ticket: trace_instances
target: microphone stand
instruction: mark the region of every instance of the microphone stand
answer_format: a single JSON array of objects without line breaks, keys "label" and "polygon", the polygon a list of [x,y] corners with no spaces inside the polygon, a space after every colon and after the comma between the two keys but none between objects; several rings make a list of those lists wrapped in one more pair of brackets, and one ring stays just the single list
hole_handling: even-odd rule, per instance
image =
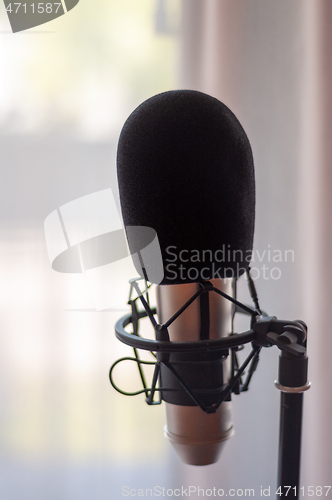
[{"label": "microphone stand", "polygon": [[[278,479],[278,492],[291,498],[299,498],[300,488],[299,480],[300,476],[301,448],[302,417],[303,399],[303,393],[294,394],[285,392],[282,392],[280,406],[280,425],[279,448]],[[279,493],[276,498],[280,498]]]},{"label": "microphone stand", "polygon": [[[300,474],[301,450],[302,417],[303,409],[303,392],[309,389],[310,384],[307,380],[307,363],[308,359],[306,355],[299,359],[297,356],[291,354],[286,351],[282,351],[279,360],[279,381],[275,386],[281,391],[280,406],[280,424],[279,447],[278,480],[278,485],[285,490],[280,492],[291,498],[299,498],[300,494],[300,486],[299,482]],[[298,380],[294,380],[296,376]]]},{"label": "microphone stand", "polygon": [[[197,405],[206,413],[215,412],[222,402],[228,399],[231,393],[238,394],[247,390],[252,376],[257,366],[261,349],[275,345],[280,349],[279,364],[279,380],[274,384],[281,392],[280,411],[278,478],[276,496],[277,500],[284,496],[296,499],[300,497],[300,466],[303,400],[303,393],[311,387],[307,379],[308,361],[306,346],[307,330],[305,322],[279,320],[273,316],[268,316],[260,310],[254,285],[249,278],[249,287],[256,309],[250,308],[216,288],[209,282],[200,283],[201,289],[197,292],[164,324],[158,324],[154,317],[156,310],[150,308],[146,287],[147,301],[137,285],[137,280],[132,280],[129,299],[133,312],[125,316],[116,323],[115,330],[117,338],[134,349],[135,358],[122,358],[113,363],[110,372],[110,382],[115,389],[122,394],[130,396],[144,393],[148,405],[162,404],[162,392],[170,389],[166,387],[156,387],[162,371],[169,370],[180,384],[180,391],[186,392]],[[187,307],[203,293],[215,292],[234,303],[235,312],[242,312],[251,316],[251,330],[219,339],[190,342],[170,342],[167,328]],[[220,353],[220,360],[230,349],[235,357],[238,349],[246,343],[252,343],[252,351],[239,368],[237,361],[233,365],[233,373],[228,383],[215,390],[215,403],[207,405],[201,398],[198,391],[180,376],[170,359],[171,353],[185,352],[200,353]],[[137,363],[143,386],[142,390],[132,393],[124,392],[116,386],[112,377],[112,373],[117,364],[127,359]],[[156,332],[156,340],[145,339],[139,335],[138,326],[140,319],[148,316]],[[151,388],[147,387],[142,368],[143,364],[156,365]],[[155,358],[154,362],[144,361],[139,358],[137,349],[149,350]],[[138,311],[136,304],[138,298],[141,302],[145,311]],[[247,380],[243,384],[241,377],[248,366]],[[129,333],[124,329],[129,324],[133,324],[133,333]],[[138,295],[133,301],[131,295],[134,288]],[[156,391],[160,394],[159,401],[153,401]]]}]

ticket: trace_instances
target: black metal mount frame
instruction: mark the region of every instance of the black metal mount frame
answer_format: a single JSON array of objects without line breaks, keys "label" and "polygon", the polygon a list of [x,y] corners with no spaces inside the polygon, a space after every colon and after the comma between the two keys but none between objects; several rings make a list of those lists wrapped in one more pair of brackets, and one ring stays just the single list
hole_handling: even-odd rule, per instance
[{"label": "black metal mount frame", "polygon": [[[161,396],[158,401],[154,400],[156,392],[179,391],[166,387],[157,387],[161,366],[167,367],[172,373],[179,383],[182,391],[189,395],[194,404],[198,405],[204,412],[209,413],[215,412],[222,402],[230,397],[231,392],[239,393],[248,390],[250,380],[257,366],[261,346],[253,345],[251,352],[243,364],[239,367],[236,353],[244,344],[252,342],[255,337],[255,332],[251,330],[241,334],[233,335],[224,338],[211,340],[201,340],[194,342],[172,342],[169,337],[168,328],[201,294],[214,292],[231,301],[234,305],[234,312],[241,312],[251,316],[253,324],[257,315],[261,314],[260,308],[253,309],[243,304],[215,287],[209,282],[201,283],[198,291],[164,324],[158,324],[155,319],[156,309],[149,306],[148,288],[146,283],[145,298],[138,284],[139,279],[130,280],[130,293],[128,302],[131,306],[131,313],[122,318],[116,323],[115,328],[117,338],[134,349],[134,358],[121,358],[112,365],[110,372],[110,381],[114,388],[122,394],[133,396],[145,392],[147,405],[161,404]],[[232,375],[230,381],[213,391],[215,404],[207,406],[201,399],[198,391],[188,386],[169,360],[170,354],[175,352],[208,353],[219,353],[221,361],[226,358],[230,349],[232,354]],[[141,391],[130,393],[123,391],[116,386],[112,376],[115,366],[121,362],[131,360],[137,363],[143,387]],[[142,338],[139,333],[139,320],[148,316],[155,331],[156,340]],[[147,387],[142,366],[146,364],[154,364],[155,368],[150,389]],[[156,361],[148,362],[140,359],[137,349],[141,349],[149,351],[156,357]],[[250,365],[246,381],[242,383],[242,376],[249,363]],[[129,333],[124,329],[132,323],[134,333]],[[140,312],[136,306],[138,298],[144,309]],[[134,289],[138,295],[132,300]],[[204,393],[213,392],[205,389]]]}]

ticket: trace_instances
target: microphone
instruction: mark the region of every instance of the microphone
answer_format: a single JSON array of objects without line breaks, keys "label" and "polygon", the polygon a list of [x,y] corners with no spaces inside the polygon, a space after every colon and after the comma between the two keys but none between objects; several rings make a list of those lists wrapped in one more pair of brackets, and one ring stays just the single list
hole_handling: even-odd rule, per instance
[{"label": "microphone", "polygon": [[[172,352],[165,356],[156,354],[161,362],[159,378],[162,400],[166,402],[167,424],[165,433],[184,462],[195,465],[206,465],[217,461],[224,442],[233,432],[230,395],[218,406],[216,397],[223,386],[229,382],[231,371],[231,358],[227,349],[210,352],[193,352],[189,349],[193,342],[223,338],[231,334],[234,305],[220,295],[234,296],[235,281],[248,269],[252,251],[255,213],[255,189],[253,159],[249,140],[235,115],[221,101],[200,92],[189,90],[179,90],[159,94],[142,103],[128,118],[120,135],[117,159],[120,200],[129,248],[137,271],[142,278],[157,285],[157,314],[160,322],[165,325],[175,314],[176,320],[166,329],[161,329],[158,340],[188,343],[188,351]],[[203,292],[180,314],[176,313],[203,286]],[[213,287],[222,293],[209,293]]]}]

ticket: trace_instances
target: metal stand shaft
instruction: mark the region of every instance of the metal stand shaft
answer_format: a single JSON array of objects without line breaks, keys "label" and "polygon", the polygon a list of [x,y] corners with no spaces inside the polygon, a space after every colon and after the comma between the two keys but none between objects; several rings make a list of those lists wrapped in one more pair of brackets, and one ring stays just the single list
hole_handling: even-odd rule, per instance
[{"label": "metal stand shaft", "polygon": [[[281,487],[280,492],[289,498],[299,498],[299,490],[301,450],[302,415],[303,403],[303,393],[296,394],[281,392],[280,422],[279,456],[278,473],[278,488]],[[280,494],[276,497],[280,499]]]},{"label": "metal stand shaft", "polygon": [[300,497],[300,474],[301,452],[302,416],[303,412],[303,392],[307,390],[310,386],[307,380],[307,375],[308,359],[305,352],[304,356],[299,357],[288,352],[281,351],[279,362],[279,382],[275,384],[281,391],[280,424],[277,496],[278,500],[284,497],[296,499]]}]

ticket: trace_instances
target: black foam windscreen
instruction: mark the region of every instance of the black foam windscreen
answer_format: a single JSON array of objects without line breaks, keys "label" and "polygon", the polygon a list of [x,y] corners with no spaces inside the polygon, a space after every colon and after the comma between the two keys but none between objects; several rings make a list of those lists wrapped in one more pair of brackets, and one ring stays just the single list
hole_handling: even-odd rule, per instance
[{"label": "black foam windscreen", "polygon": [[188,90],[164,92],[143,102],[129,117],[125,123],[119,139],[117,160],[120,197],[123,218],[127,233],[128,243],[136,268],[141,275],[158,284],[174,284],[205,281],[213,278],[237,277],[244,273],[250,262],[253,242],[255,211],[255,188],[253,159],[249,141],[241,125],[233,113],[219,100],[200,92]]}]

